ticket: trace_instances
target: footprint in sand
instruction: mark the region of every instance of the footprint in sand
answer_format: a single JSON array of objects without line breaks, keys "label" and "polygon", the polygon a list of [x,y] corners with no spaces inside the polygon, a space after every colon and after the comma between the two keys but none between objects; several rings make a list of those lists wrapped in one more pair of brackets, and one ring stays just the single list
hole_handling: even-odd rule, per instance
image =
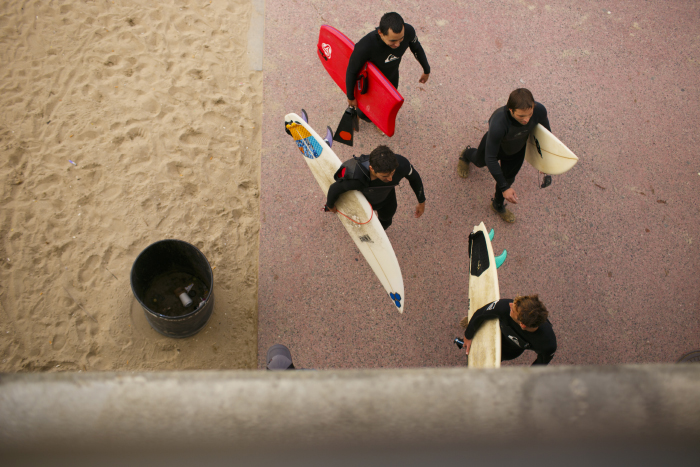
[{"label": "footprint in sand", "polygon": [[97,270],[101,261],[99,256],[95,255],[91,255],[79,270],[78,275],[79,281],[82,283],[86,283],[94,279],[97,275]]},{"label": "footprint in sand", "polygon": [[101,200],[113,200],[122,195],[123,191],[124,191],[120,185],[107,185],[104,189],[99,196]]},{"label": "footprint in sand", "polygon": [[103,64],[104,66],[108,67],[112,67],[117,65],[121,62],[121,58],[117,55],[110,55]]},{"label": "footprint in sand", "polygon": [[194,79],[198,80],[202,80],[204,78],[204,74],[202,70],[194,69],[187,72],[188,75]]},{"label": "footprint in sand", "polygon": [[203,119],[205,122],[213,124],[214,126],[222,128],[223,127],[231,128],[233,124],[231,120],[217,112],[212,111],[208,111],[203,115]]},{"label": "footprint in sand", "polygon": [[65,334],[60,333],[62,334],[57,334],[52,337],[51,343],[52,349],[57,351],[62,349],[65,345],[67,339],[65,335]]},{"label": "footprint in sand", "polygon": [[201,146],[205,146],[209,143],[210,137],[207,135],[192,128],[188,128],[184,133],[180,135],[180,141],[188,145]]},{"label": "footprint in sand", "polygon": [[137,127],[135,127],[128,130],[127,135],[128,138],[133,141],[136,138],[140,137],[144,137],[146,133],[144,129]]},{"label": "footprint in sand", "polygon": [[50,189],[55,188],[61,181],[61,177],[55,174],[53,174],[39,180],[33,188],[34,195],[37,196],[44,193],[48,193]]}]

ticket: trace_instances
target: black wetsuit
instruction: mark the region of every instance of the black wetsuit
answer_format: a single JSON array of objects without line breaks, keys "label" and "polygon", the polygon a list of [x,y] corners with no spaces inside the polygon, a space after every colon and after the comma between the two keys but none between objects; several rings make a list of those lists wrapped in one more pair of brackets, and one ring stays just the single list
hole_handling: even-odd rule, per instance
[{"label": "black wetsuit", "polygon": [[496,189],[494,202],[497,207],[502,207],[504,202],[503,192],[511,187],[523,163],[526,150],[527,139],[538,123],[551,131],[546,109],[541,103],[535,103],[533,114],[527,125],[522,125],[513,118],[508,108],[505,106],[496,110],[489,119],[489,130],[483,137],[477,150],[468,152],[465,154],[470,162],[479,167],[487,166],[496,182]]},{"label": "black wetsuit", "polygon": [[391,48],[383,42],[377,28],[358,41],[350,57],[346,73],[346,90],[347,98],[351,100],[355,99],[354,91],[358,74],[367,62],[372,62],[397,89],[399,84],[399,66],[402,56],[409,47],[421,65],[424,73],[429,74],[430,70],[426,55],[416,35],[415,29],[411,25],[404,23],[404,39],[397,48]]},{"label": "black wetsuit", "polygon": [[[390,182],[386,183],[379,179],[371,180],[369,172],[368,156],[364,155],[357,159],[345,162],[333,177],[337,180],[329,187],[326,205],[332,208],[342,193],[352,190],[361,191],[375,210],[380,221],[385,230],[392,224],[392,220],[397,208],[395,188],[404,177],[408,180],[419,202],[422,203],[426,201],[421,177],[406,158],[397,154],[396,157],[399,164]],[[344,170],[349,163],[352,163],[356,170]]]},{"label": "black wetsuit", "polygon": [[472,339],[484,320],[498,319],[501,330],[502,352],[501,361],[511,360],[517,358],[526,350],[534,350],[537,354],[537,358],[532,365],[547,365],[552,359],[557,348],[556,338],[551,324],[549,320],[544,323],[534,332],[523,330],[518,323],[511,318],[509,305],[514,300],[502,299],[484,306],[475,312],[470,321],[464,334],[466,339]]}]

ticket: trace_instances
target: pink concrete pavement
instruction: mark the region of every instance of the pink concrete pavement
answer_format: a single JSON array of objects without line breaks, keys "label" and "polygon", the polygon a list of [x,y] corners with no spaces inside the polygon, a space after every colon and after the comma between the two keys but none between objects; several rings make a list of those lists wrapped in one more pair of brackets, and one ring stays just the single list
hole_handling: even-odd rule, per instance
[{"label": "pink concrete pavement", "polygon": [[[675,361],[682,353],[700,347],[698,251],[700,90],[700,3],[691,1],[657,2],[494,1],[488,2],[343,2],[312,0],[283,0],[266,3],[259,301],[259,365],[264,368],[265,350],[275,342],[290,346],[297,366],[316,368],[429,367],[464,365],[464,356],[450,341],[462,333],[457,321],[466,314],[468,281],[467,234],[480,221],[496,231],[494,250],[508,249],[509,257],[499,272],[501,297],[538,292],[550,311],[560,346],[553,364],[601,364]],[[324,71],[315,51],[319,26],[330,23],[356,41],[375,26],[385,11],[397,11],[416,28],[433,70],[425,86],[417,82],[422,70],[409,52],[403,58],[399,90],[405,98],[394,138],[384,138],[364,122],[355,147],[335,146],[340,159],[368,152],[382,142],[410,159],[423,178],[427,197],[425,216],[414,220],[415,196],[406,182],[398,192],[399,210],[388,233],[402,268],[405,285],[406,313],[398,315],[380,284],[334,215],[320,212],[325,199],[283,125],[284,114],[305,108],[319,133],[328,125],[335,128],[346,105],[345,97]],[[467,181],[456,176],[456,159],[465,144],[476,145],[487,128],[488,118],[516,87],[526,87],[547,107],[553,132],[581,158],[577,166],[544,191],[538,188],[536,170],[525,164],[514,185],[522,202],[512,208],[518,219],[514,225],[506,225],[487,207],[495,185],[487,169],[473,170]],[[525,365],[535,358],[528,352],[515,363]]]}]

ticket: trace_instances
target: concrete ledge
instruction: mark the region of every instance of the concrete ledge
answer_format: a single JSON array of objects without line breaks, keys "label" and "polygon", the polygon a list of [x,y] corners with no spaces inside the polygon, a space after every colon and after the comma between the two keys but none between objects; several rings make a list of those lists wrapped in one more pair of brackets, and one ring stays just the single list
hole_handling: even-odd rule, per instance
[{"label": "concrete ledge", "polygon": [[265,0],[251,0],[252,10],[247,38],[247,53],[249,56],[250,69],[254,71],[263,71],[264,30],[265,16]]},{"label": "concrete ledge", "polygon": [[697,440],[700,434],[700,366],[690,364],[591,367],[505,368],[498,370],[434,369],[398,370],[272,372],[260,371],[201,371],[134,374],[94,373],[13,374],[0,376],[0,449],[63,446],[75,448],[205,448],[250,449],[260,446],[314,447],[340,445],[384,446],[397,445],[454,445],[517,442],[528,432],[528,441],[562,442],[624,442],[630,440]]}]

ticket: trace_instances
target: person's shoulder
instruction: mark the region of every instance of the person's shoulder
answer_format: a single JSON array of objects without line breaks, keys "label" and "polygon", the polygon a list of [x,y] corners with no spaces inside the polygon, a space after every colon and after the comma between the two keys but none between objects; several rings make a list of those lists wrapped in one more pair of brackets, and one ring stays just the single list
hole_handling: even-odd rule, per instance
[{"label": "person's shoulder", "polygon": [[541,103],[536,101],[535,104],[534,109],[534,113],[542,114],[546,114],[547,112],[546,107]]},{"label": "person's shoulder", "polygon": [[378,34],[377,29],[374,29],[361,38],[355,45],[355,49],[359,48],[365,48],[373,46],[379,38]]},{"label": "person's shoulder", "polygon": [[489,120],[489,125],[496,124],[507,124],[507,110],[506,106],[502,106],[504,107],[497,108],[492,114]]},{"label": "person's shoulder", "polygon": [[411,165],[410,161],[405,157],[401,155],[397,154],[396,153],[396,157],[399,165],[398,169],[399,171],[408,173],[410,171]]},{"label": "person's shoulder", "polygon": [[498,311],[502,311],[507,310],[508,314],[510,314],[510,306],[509,306],[513,301],[513,299],[501,299],[495,302],[495,309]]},{"label": "person's shoulder", "polygon": [[538,331],[540,331],[541,335],[545,336],[549,341],[553,343],[553,344],[556,349],[556,336],[551,323],[548,319],[543,324],[538,327]]},{"label": "person's shoulder", "polygon": [[405,40],[412,41],[416,36],[417,35],[414,27],[408,23],[404,23],[404,34]]}]

